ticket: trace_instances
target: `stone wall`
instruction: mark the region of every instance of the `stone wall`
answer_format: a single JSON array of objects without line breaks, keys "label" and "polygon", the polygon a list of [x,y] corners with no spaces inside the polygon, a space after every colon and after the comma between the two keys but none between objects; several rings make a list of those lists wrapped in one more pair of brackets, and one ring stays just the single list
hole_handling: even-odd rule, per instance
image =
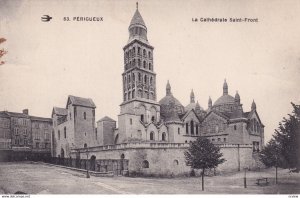
[{"label": "stone wall", "polygon": [[[188,148],[188,144],[170,143],[133,143],[131,144],[126,144],[114,145],[103,147],[97,147],[89,148],[89,156],[93,155],[98,159],[121,159],[122,156],[129,161],[128,168],[130,175],[159,176],[176,176],[189,175],[191,170],[185,163],[184,151]],[[251,169],[255,164],[252,159],[252,145],[220,145],[224,158],[227,160],[217,168],[217,171],[222,172],[228,172],[242,170],[246,167]],[[80,151],[80,159],[86,159],[86,153],[83,149],[81,150],[73,151],[72,158],[75,158],[76,152]],[[149,167],[145,166],[148,162]]]}]

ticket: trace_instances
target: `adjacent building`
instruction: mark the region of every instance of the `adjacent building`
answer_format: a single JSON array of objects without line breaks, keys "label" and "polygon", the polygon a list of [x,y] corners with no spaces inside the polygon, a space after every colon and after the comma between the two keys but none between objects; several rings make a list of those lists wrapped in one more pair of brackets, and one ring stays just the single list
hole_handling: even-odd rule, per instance
[{"label": "adjacent building", "polygon": [[[49,157],[51,153],[50,151],[51,145],[50,137],[46,134],[51,134],[52,126],[52,121],[50,118],[46,118],[31,116],[28,113],[28,109],[24,109],[22,113],[18,113],[5,111],[0,111],[0,137],[1,161],[20,160],[37,159],[41,159],[41,157]],[[47,130],[43,129],[36,129],[37,124],[39,126],[48,126]],[[43,146],[36,149],[37,141],[38,141]]]}]

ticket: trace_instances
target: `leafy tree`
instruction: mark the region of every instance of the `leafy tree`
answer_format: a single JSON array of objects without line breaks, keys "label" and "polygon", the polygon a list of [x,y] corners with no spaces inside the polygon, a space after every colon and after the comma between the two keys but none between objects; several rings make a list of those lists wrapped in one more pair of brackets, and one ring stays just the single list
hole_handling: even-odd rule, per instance
[{"label": "leafy tree", "polygon": [[[2,56],[3,56],[8,52],[3,49],[0,49],[0,65],[2,65],[6,62],[2,61],[1,60]],[[6,39],[4,38],[0,38],[0,44],[6,41]]]},{"label": "leafy tree", "polygon": [[225,161],[225,159],[221,158],[224,154],[220,153],[220,148],[211,143],[207,138],[203,137],[199,137],[196,139],[197,140],[190,143],[190,146],[186,152],[184,153],[187,166],[191,166],[192,169],[198,169],[202,170],[202,175],[201,173],[202,179],[202,190],[204,190],[204,175],[205,169],[209,169],[217,167],[217,166]]},{"label": "leafy tree", "polygon": [[260,156],[261,161],[268,167],[272,167],[272,166],[276,168],[276,184],[277,182],[277,167],[286,168],[290,168],[288,169],[296,168],[297,171],[299,171],[300,159],[299,160],[300,154],[300,150],[299,152],[300,146],[300,105],[296,105],[292,103],[294,109],[292,113],[293,114],[289,114],[289,118],[284,118],[279,124],[278,128],[275,132],[272,138],[268,143],[265,148],[261,151]]}]

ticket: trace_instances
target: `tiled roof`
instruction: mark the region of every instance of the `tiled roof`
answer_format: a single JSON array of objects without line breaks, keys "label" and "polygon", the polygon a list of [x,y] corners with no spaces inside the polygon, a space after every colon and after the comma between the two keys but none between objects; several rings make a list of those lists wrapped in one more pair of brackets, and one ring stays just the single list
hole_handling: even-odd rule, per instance
[{"label": "tiled roof", "polygon": [[47,118],[34,116],[30,116],[30,119],[33,120],[39,121],[52,122],[52,119],[51,118]]},{"label": "tiled roof", "polygon": [[58,115],[67,115],[68,113],[67,109],[58,107],[54,107],[53,109],[53,113],[57,114]]},{"label": "tiled roof", "polygon": [[0,111],[0,117],[4,117],[9,118],[9,117],[6,113],[6,111]]},{"label": "tiled roof", "polygon": [[6,112],[7,115],[11,117],[16,117],[25,118],[29,118],[29,116],[25,114],[21,113],[11,112]]},{"label": "tiled roof", "polygon": [[87,107],[96,108],[96,107],[92,99],[88,98],[76,97],[78,96],[71,96],[70,94],[69,99],[73,105],[75,105]]},{"label": "tiled roof", "polygon": [[117,122],[111,118],[107,116],[106,116],[101,119],[96,122],[99,122],[104,121]]}]

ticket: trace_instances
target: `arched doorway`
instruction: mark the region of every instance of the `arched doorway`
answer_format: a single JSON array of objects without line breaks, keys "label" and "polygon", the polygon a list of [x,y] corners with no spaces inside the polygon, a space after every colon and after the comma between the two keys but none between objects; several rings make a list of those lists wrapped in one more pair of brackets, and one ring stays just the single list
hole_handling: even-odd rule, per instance
[{"label": "arched doorway", "polygon": [[121,157],[120,164],[120,174],[122,175],[124,168],[124,163],[125,155],[123,152],[120,157]]},{"label": "arched doorway", "polygon": [[91,171],[95,171],[96,160],[96,156],[92,155],[90,159],[90,169]]}]

